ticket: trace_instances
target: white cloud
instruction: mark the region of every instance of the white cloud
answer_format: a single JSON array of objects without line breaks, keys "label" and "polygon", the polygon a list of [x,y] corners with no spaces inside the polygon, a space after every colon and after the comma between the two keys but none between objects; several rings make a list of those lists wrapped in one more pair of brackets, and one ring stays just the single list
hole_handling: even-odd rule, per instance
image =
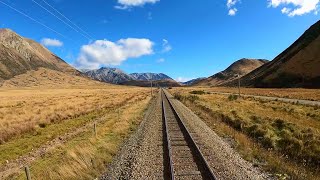
[{"label": "white cloud", "polygon": [[238,1],[239,0],[227,0],[227,7],[230,8],[235,5]]},{"label": "white cloud", "polygon": [[168,40],[164,39],[163,38],[162,49],[162,53],[168,52],[172,50],[172,46],[170,44]]},{"label": "white cloud", "polygon": [[88,68],[93,69],[97,68],[102,65],[119,65],[126,60],[130,58],[136,58],[140,57],[144,55],[149,55],[153,53],[153,42],[148,39],[126,38],[128,39],[121,39],[116,42],[112,42],[107,40],[97,40],[94,42],[87,45],[82,45],[80,53],[74,65],[79,68]]},{"label": "white cloud", "polygon": [[163,58],[161,58],[157,60],[157,63],[161,63],[165,62],[165,59]]},{"label": "white cloud", "polygon": [[233,8],[229,10],[228,15],[233,16],[235,16],[237,11],[237,9],[235,8]]},{"label": "white cloud", "polygon": [[317,14],[320,0],[268,0],[269,2],[269,7],[278,8],[276,7],[282,6],[286,6],[280,11],[284,14],[286,14],[290,17],[294,17],[293,16],[306,14],[312,12],[314,12],[314,14]]},{"label": "white cloud", "polygon": [[47,47],[51,46],[54,47],[59,47],[63,46],[63,42],[59,41],[61,40],[47,38],[43,38],[41,41],[41,44]]},{"label": "white cloud", "polygon": [[159,1],[161,0],[118,0],[118,4],[121,4],[114,7],[117,9],[128,9],[132,7],[142,6],[148,3],[153,4],[154,4]]},{"label": "white cloud", "polygon": [[241,1],[239,0],[227,0],[228,15],[233,16],[235,16],[237,11],[238,11],[237,8],[233,7],[239,2]]},{"label": "white cloud", "polygon": [[186,82],[191,80],[195,78],[193,78],[179,77],[178,76],[175,80],[178,82]]}]

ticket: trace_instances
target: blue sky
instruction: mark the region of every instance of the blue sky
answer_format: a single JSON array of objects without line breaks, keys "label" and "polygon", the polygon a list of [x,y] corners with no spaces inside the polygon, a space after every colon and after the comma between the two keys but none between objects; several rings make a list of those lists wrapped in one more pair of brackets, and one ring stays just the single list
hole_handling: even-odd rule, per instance
[{"label": "blue sky", "polygon": [[163,72],[176,79],[185,80],[192,78],[209,76],[224,69],[237,59],[244,58],[262,58],[271,60],[296,40],[305,30],[319,19],[319,0],[232,0],[190,0],[186,1],[170,0],[93,0],[89,1],[53,0],[0,0],[0,28],[9,28],[21,35],[35,40],[43,44],[56,54],[69,63],[79,68],[95,68],[103,66],[111,66],[120,68],[129,73],[136,72]]}]

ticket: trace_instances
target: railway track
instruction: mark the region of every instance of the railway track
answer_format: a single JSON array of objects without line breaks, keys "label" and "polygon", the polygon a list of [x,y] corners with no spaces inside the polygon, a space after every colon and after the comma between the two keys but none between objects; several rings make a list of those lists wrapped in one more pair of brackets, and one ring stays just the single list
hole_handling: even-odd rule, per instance
[{"label": "railway track", "polygon": [[200,179],[213,180],[217,179],[213,172],[210,168],[204,156],[200,150],[196,142],[196,136],[191,133],[186,127],[182,120],[177,113],[163,89],[162,91],[161,89],[162,109],[163,131],[164,163],[164,177],[171,180],[178,179]]}]

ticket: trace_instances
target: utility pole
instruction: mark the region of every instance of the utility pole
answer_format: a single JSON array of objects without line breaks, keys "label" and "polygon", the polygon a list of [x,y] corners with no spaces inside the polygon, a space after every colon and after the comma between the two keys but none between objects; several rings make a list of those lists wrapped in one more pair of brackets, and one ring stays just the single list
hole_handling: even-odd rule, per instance
[{"label": "utility pole", "polygon": [[153,96],[153,92],[152,88],[153,84],[152,83],[153,83],[151,79],[151,96],[152,98]]},{"label": "utility pole", "polygon": [[238,92],[240,98],[240,75],[237,75],[238,79]]}]

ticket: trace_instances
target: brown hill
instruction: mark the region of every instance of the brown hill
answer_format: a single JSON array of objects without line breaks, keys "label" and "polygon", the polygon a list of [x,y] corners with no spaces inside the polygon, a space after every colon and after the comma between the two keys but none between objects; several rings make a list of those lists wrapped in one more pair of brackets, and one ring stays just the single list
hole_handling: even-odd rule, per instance
[{"label": "brown hill", "polygon": [[[183,85],[171,79],[165,79],[163,80],[159,80],[153,81],[153,86],[156,87],[160,86],[161,87],[179,87]],[[151,86],[151,82],[149,81],[129,80],[131,81],[126,81],[119,84],[123,85],[136,86],[145,87],[149,87]]]},{"label": "brown hill", "polygon": [[268,62],[268,60],[258,59],[248,59],[244,58],[237,61],[232,64],[226,69],[207,78],[203,79],[199,81],[192,85],[199,86],[217,86],[227,82],[229,82],[237,78],[237,75],[243,76],[249,73],[255,69],[261,66],[267,62]]},{"label": "brown hill", "polygon": [[4,80],[7,80],[17,75],[23,74],[31,70],[37,70],[42,67],[43,68],[49,69],[66,73],[73,75],[80,75],[81,73],[69,65],[61,59],[52,53],[47,49],[38,43],[32,40],[24,38],[20,36],[14,32],[8,29],[0,29],[0,87]]},{"label": "brown hill", "polygon": [[[247,75],[241,78],[242,84],[246,86],[257,87],[299,87],[320,88],[320,21],[319,21],[313,25],[288,48],[280,54],[272,61],[258,68]],[[232,82],[226,85],[233,85],[237,82]]]},{"label": "brown hill", "polygon": [[86,77],[72,75],[67,73],[62,72],[44,68],[40,68],[37,70],[31,70],[26,72],[26,73],[18,75],[8,80],[4,81],[1,88],[17,88],[32,87],[55,88],[69,88],[73,87],[73,88],[86,86],[99,86],[108,85],[108,84],[101,82],[92,80]]}]

